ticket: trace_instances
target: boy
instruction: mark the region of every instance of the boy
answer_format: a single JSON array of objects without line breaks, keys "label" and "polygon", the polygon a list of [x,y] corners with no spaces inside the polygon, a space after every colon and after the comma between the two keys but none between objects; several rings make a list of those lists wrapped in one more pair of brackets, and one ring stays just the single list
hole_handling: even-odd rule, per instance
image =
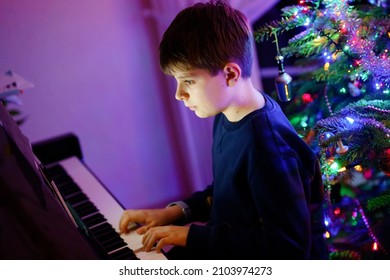
[{"label": "boy", "polygon": [[[177,82],[176,99],[182,102],[200,118],[215,117],[213,132],[212,160],[213,164],[213,182],[204,191],[196,192],[185,200],[172,203],[163,209],[125,210],[120,221],[121,233],[128,233],[128,223],[135,222],[141,225],[136,231],[143,236],[144,250],[149,251],[155,246],[158,253],[165,245],[175,245],[167,254],[168,259],[327,259],[327,251],[324,239],[323,210],[323,190],[318,159],[299,137],[275,101],[267,95],[256,90],[251,81],[251,71],[253,55],[252,36],[246,17],[223,1],[213,1],[206,3],[199,3],[185,9],[177,15],[165,33],[160,44],[160,65],[164,73],[173,76]],[[192,223],[196,221],[208,222],[204,224]]]}]

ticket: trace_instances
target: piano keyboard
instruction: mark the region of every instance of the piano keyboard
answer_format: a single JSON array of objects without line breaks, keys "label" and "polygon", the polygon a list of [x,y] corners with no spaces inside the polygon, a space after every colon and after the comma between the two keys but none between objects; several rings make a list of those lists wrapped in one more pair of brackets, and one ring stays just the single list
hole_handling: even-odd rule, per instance
[{"label": "piano keyboard", "polygon": [[162,254],[158,254],[154,251],[146,252],[142,250],[142,237],[133,231],[125,235],[119,235],[119,220],[124,210],[123,208],[89,170],[77,157],[71,157],[56,163],[47,167],[47,171],[57,186],[64,199],[72,208],[87,228],[88,232],[96,243],[98,243],[100,248],[109,259],[130,259],[153,260],[161,260],[167,258]]}]

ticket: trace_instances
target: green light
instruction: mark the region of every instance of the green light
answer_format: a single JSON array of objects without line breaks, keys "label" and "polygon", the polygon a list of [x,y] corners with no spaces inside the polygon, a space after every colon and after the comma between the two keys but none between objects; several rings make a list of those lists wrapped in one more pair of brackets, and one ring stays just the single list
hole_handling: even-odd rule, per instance
[{"label": "green light", "polygon": [[346,87],[345,89],[344,87],[340,89],[340,93],[345,94],[346,92]]},{"label": "green light", "polygon": [[339,170],[339,166],[337,162],[333,162],[330,166],[330,168],[334,171],[335,171]]},{"label": "green light", "polygon": [[368,74],[366,73],[361,73],[360,75],[361,79],[365,81],[366,80],[368,79]]},{"label": "green light", "polygon": [[308,117],[309,116],[304,116],[301,118],[301,122],[300,123],[303,128],[305,128],[309,125],[307,123]]}]

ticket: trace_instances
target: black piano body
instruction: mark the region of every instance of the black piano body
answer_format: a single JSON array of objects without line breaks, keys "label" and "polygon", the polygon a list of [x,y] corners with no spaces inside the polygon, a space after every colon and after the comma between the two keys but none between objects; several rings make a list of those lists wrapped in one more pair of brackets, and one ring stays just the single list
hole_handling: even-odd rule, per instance
[{"label": "black piano body", "polygon": [[106,200],[116,209],[116,213],[110,213],[111,209],[107,209],[107,214],[119,219],[118,213],[123,210],[109,192],[100,185],[99,190],[93,189],[88,192],[92,195],[86,195],[84,190],[74,181],[67,168],[76,172],[82,172],[92,185],[100,183],[82,162],[82,153],[77,137],[73,134],[66,134],[59,137],[37,143],[32,146],[2,104],[0,103],[0,255],[0,259],[12,260],[19,259],[39,259],[43,260],[82,259],[92,260],[97,259],[129,260],[148,259],[166,259],[162,254],[140,252],[136,253],[132,246],[141,246],[129,243],[140,242],[138,236],[135,241],[130,241],[132,236],[121,237],[112,223],[101,210],[90,198],[97,193]]}]

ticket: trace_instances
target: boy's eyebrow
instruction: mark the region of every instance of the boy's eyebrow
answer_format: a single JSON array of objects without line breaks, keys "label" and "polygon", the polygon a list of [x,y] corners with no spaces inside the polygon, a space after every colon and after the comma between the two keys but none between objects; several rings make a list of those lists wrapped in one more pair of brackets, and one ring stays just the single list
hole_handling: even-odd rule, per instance
[{"label": "boy's eyebrow", "polygon": [[188,74],[185,74],[177,76],[178,79],[182,79],[191,77],[194,75]]},{"label": "boy's eyebrow", "polygon": [[197,72],[185,72],[187,73],[182,73],[175,77],[178,79],[190,78],[198,76],[196,73]]}]

